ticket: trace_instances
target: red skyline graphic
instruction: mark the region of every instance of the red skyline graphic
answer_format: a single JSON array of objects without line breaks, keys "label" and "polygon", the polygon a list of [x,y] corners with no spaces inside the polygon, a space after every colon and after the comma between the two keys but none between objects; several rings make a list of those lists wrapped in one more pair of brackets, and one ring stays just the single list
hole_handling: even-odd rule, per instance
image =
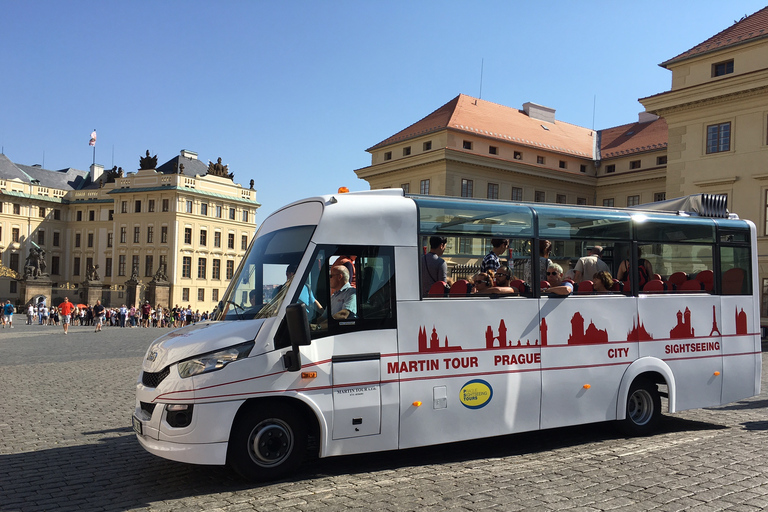
[{"label": "red skyline graphic", "polygon": [[627,337],[627,341],[649,341],[653,340],[652,334],[648,333],[638,315],[636,323],[634,318],[633,321],[633,326],[632,330],[628,333]]},{"label": "red skyline graphic", "polygon": [[494,332],[490,324],[486,329],[486,348],[490,349],[495,348],[503,348],[527,346],[534,346],[538,345],[538,340],[534,340],[532,345],[530,339],[525,343],[525,346],[519,338],[516,345],[513,345],[511,340],[507,340],[507,329],[503,319],[499,322],[498,336],[494,336]]},{"label": "red skyline graphic", "polygon": [[568,345],[578,345],[593,344],[608,343],[608,335],[607,330],[599,330],[591,320],[588,327],[584,329],[584,319],[580,313],[576,312],[571,319],[572,331],[568,339]]},{"label": "red skyline graphic", "polygon": [[748,327],[747,316],[743,309],[743,307],[740,313],[737,306],[736,309],[736,334],[740,334],[744,335],[748,334]]},{"label": "red skyline graphic", "polygon": [[670,332],[670,338],[672,339],[693,338],[695,333],[691,323],[691,313],[690,309],[686,307],[685,312],[677,311],[677,324]]},{"label": "red skyline graphic", "polygon": [[717,333],[717,335],[721,336],[721,334],[717,325],[716,316],[716,308],[714,304],[712,308],[713,310],[713,326],[709,336],[711,336],[715,333]]},{"label": "red skyline graphic", "polygon": [[457,351],[463,350],[460,346],[451,347],[448,343],[448,336],[445,337],[445,343],[442,347],[440,344],[440,340],[435,327],[433,326],[432,334],[428,341],[427,336],[426,329],[423,325],[419,330],[418,341],[419,352],[422,353],[434,352]]}]

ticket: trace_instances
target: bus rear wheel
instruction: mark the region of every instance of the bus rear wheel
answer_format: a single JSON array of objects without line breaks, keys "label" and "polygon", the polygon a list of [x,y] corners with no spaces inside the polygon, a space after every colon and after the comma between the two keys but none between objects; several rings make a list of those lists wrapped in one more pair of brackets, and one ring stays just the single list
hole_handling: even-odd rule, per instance
[{"label": "bus rear wheel", "polygon": [[228,463],[242,477],[249,480],[270,480],[279,478],[291,472],[300,464],[307,445],[307,432],[306,425],[297,411],[289,406],[284,405],[278,406],[270,405],[262,408],[258,406],[247,411],[238,419],[231,432],[228,450]]},{"label": "bus rear wheel", "polygon": [[630,388],[627,398],[626,409],[626,418],[619,422],[620,430],[627,435],[632,436],[643,436],[648,435],[656,430],[661,416],[661,401],[659,392],[656,384],[644,378],[640,378],[635,380]]}]

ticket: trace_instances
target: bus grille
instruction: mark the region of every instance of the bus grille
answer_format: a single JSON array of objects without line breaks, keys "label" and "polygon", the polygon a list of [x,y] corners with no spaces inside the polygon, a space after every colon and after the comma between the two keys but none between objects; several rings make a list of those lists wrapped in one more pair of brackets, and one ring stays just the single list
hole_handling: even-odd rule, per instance
[{"label": "bus grille", "polygon": [[155,408],[157,404],[152,403],[140,402],[140,406],[143,411],[149,414],[150,418],[151,417]]},{"label": "bus grille", "polygon": [[170,371],[169,367],[167,367],[159,372],[154,373],[146,372],[142,372],[142,383],[146,386],[150,388],[155,388],[169,375]]}]

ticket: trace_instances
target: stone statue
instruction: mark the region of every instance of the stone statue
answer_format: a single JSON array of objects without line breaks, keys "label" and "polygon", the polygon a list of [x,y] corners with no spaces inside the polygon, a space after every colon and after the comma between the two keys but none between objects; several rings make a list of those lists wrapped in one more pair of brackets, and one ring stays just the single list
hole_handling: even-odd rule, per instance
[{"label": "stone statue", "polygon": [[164,282],[168,281],[167,276],[165,272],[165,264],[160,264],[157,271],[153,276],[153,280],[157,282]]},{"label": "stone statue", "polygon": [[184,168],[184,164],[180,164],[178,168],[178,173],[179,175],[183,174]]},{"label": "stone statue", "polygon": [[36,279],[41,276],[46,275],[45,272],[47,266],[45,260],[45,251],[42,249],[30,248],[29,254],[26,260],[24,270],[24,279]]},{"label": "stone statue", "polygon": [[254,188],[254,181],[252,178],[250,181],[250,189],[253,190]]},{"label": "stone statue", "polygon": [[208,175],[212,175],[231,179],[235,178],[233,173],[228,173],[228,165],[223,165],[221,157],[219,157],[216,164],[209,162],[209,166],[207,172]]},{"label": "stone statue", "polygon": [[138,281],[139,279],[139,270],[138,265],[135,265],[132,270],[132,273],[130,277],[130,281]]},{"label": "stone statue", "polygon": [[97,263],[95,266],[89,264],[86,273],[86,280],[91,281],[96,281],[100,280],[100,277],[97,270],[98,270],[99,266]]},{"label": "stone statue", "polygon": [[157,155],[151,157],[148,149],[145,157],[140,157],[140,170],[152,169],[156,169],[157,165]]}]

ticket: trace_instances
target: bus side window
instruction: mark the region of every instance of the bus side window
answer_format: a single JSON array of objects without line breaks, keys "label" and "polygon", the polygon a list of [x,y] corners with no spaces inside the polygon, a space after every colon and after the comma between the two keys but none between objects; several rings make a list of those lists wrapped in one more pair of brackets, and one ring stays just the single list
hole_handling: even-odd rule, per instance
[{"label": "bus side window", "polygon": [[366,249],[366,253],[357,259],[360,263],[357,288],[359,305],[358,316],[363,322],[370,321],[386,321],[393,318],[394,306],[394,262],[391,249],[387,248],[381,248],[377,250],[374,252]]}]

